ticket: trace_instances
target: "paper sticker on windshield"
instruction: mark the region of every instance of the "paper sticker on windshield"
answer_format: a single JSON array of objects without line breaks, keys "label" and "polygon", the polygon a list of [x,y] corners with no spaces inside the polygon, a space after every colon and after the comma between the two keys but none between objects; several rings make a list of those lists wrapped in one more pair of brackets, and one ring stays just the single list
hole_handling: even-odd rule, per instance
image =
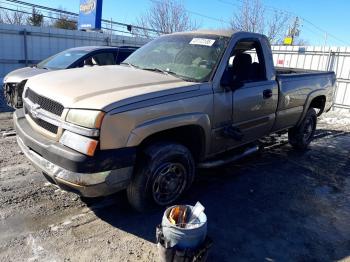
[{"label": "paper sticker on windshield", "polygon": [[190,44],[197,45],[212,46],[214,44],[215,40],[211,39],[199,38],[193,38],[190,43]]}]

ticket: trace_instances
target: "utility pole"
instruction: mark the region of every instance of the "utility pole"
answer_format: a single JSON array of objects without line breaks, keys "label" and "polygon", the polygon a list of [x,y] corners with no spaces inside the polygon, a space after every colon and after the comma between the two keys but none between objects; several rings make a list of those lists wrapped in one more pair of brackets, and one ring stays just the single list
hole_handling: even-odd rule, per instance
[{"label": "utility pole", "polygon": [[298,35],[299,37],[300,31],[300,22],[299,17],[296,17],[293,22],[293,24],[289,28],[288,32],[288,36],[284,39],[284,44],[287,45],[293,45],[294,40]]}]

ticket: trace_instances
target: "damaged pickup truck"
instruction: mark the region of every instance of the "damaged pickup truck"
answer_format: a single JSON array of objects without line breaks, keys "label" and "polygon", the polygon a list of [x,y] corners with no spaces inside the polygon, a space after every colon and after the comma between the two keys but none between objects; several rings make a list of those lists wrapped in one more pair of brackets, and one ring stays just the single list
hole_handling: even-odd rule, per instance
[{"label": "damaged pickup truck", "polygon": [[289,143],[298,150],[305,149],[312,139],[316,128],[317,116],[331,108],[334,94],[335,76],[334,72],[320,72],[275,68],[269,42],[264,35],[244,32],[208,31],[195,31],[161,36],[139,49],[120,65],[51,72],[32,77],[26,82],[23,96],[24,108],[15,111],[14,120],[19,145],[23,152],[48,180],[64,189],[89,197],[103,196],[125,189],[130,203],[136,210],[143,210],[152,205],[169,205],[178,199],[192,185],[197,167],[212,167],[232,161],[256,151],[258,139],[276,132],[288,132]]}]

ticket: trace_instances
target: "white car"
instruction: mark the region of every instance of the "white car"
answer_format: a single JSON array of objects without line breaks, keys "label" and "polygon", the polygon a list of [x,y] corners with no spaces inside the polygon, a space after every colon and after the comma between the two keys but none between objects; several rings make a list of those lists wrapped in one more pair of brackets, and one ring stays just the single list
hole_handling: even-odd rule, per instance
[{"label": "white car", "polygon": [[23,88],[28,78],[37,75],[50,71],[55,70],[68,69],[82,67],[96,66],[113,65],[119,64],[127,58],[132,53],[138,48],[125,46],[121,47],[95,46],[85,46],[83,47],[71,48],[50,57],[46,59],[34,66],[18,69],[11,72],[4,77],[3,86],[5,99],[8,105],[15,108],[22,108],[22,98]]}]

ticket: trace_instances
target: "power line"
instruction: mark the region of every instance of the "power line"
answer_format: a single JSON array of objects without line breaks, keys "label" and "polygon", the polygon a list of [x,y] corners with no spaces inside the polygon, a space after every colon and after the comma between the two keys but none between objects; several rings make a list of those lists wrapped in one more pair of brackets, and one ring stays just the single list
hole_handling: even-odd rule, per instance
[{"label": "power line", "polygon": [[69,15],[75,16],[79,14],[76,13],[67,11],[49,7],[35,4],[30,3],[22,1],[16,0],[5,0],[5,1],[19,4],[29,6],[36,8],[43,9],[41,10],[46,10],[50,11],[63,13]]},{"label": "power line", "polygon": [[[31,14],[34,7],[24,6],[13,3],[6,2],[4,2],[8,0],[4,0],[2,1],[0,0],[0,3],[6,5],[2,7],[12,8],[12,7],[16,8],[16,12],[20,7],[20,10],[26,10],[30,11]],[[52,14],[59,15],[61,14],[58,12],[53,12],[45,10],[42,10],[38,8],[36,9],[41,11],[41,13],[48,14],[50,17]]]},{"label": "power line", "polygon": [[196,12],[186,9],[187,12],[201,17],[206,18],[211,20],[216,21],[223,23],[230,24],[230,22],[225,20],[216,18],[209,16]]},{"label": "power line", "polygon": [[[15,9],[4,7],[0,7],[0,9],[3,9],[9,11],[21,13],[32,15],[32,13],[26,11]],[[60,18],[44,15],[43,16],[43,17],[53,19],[58,19]],[[70,21],[75,23],[77,22],[75,21]]]}]

